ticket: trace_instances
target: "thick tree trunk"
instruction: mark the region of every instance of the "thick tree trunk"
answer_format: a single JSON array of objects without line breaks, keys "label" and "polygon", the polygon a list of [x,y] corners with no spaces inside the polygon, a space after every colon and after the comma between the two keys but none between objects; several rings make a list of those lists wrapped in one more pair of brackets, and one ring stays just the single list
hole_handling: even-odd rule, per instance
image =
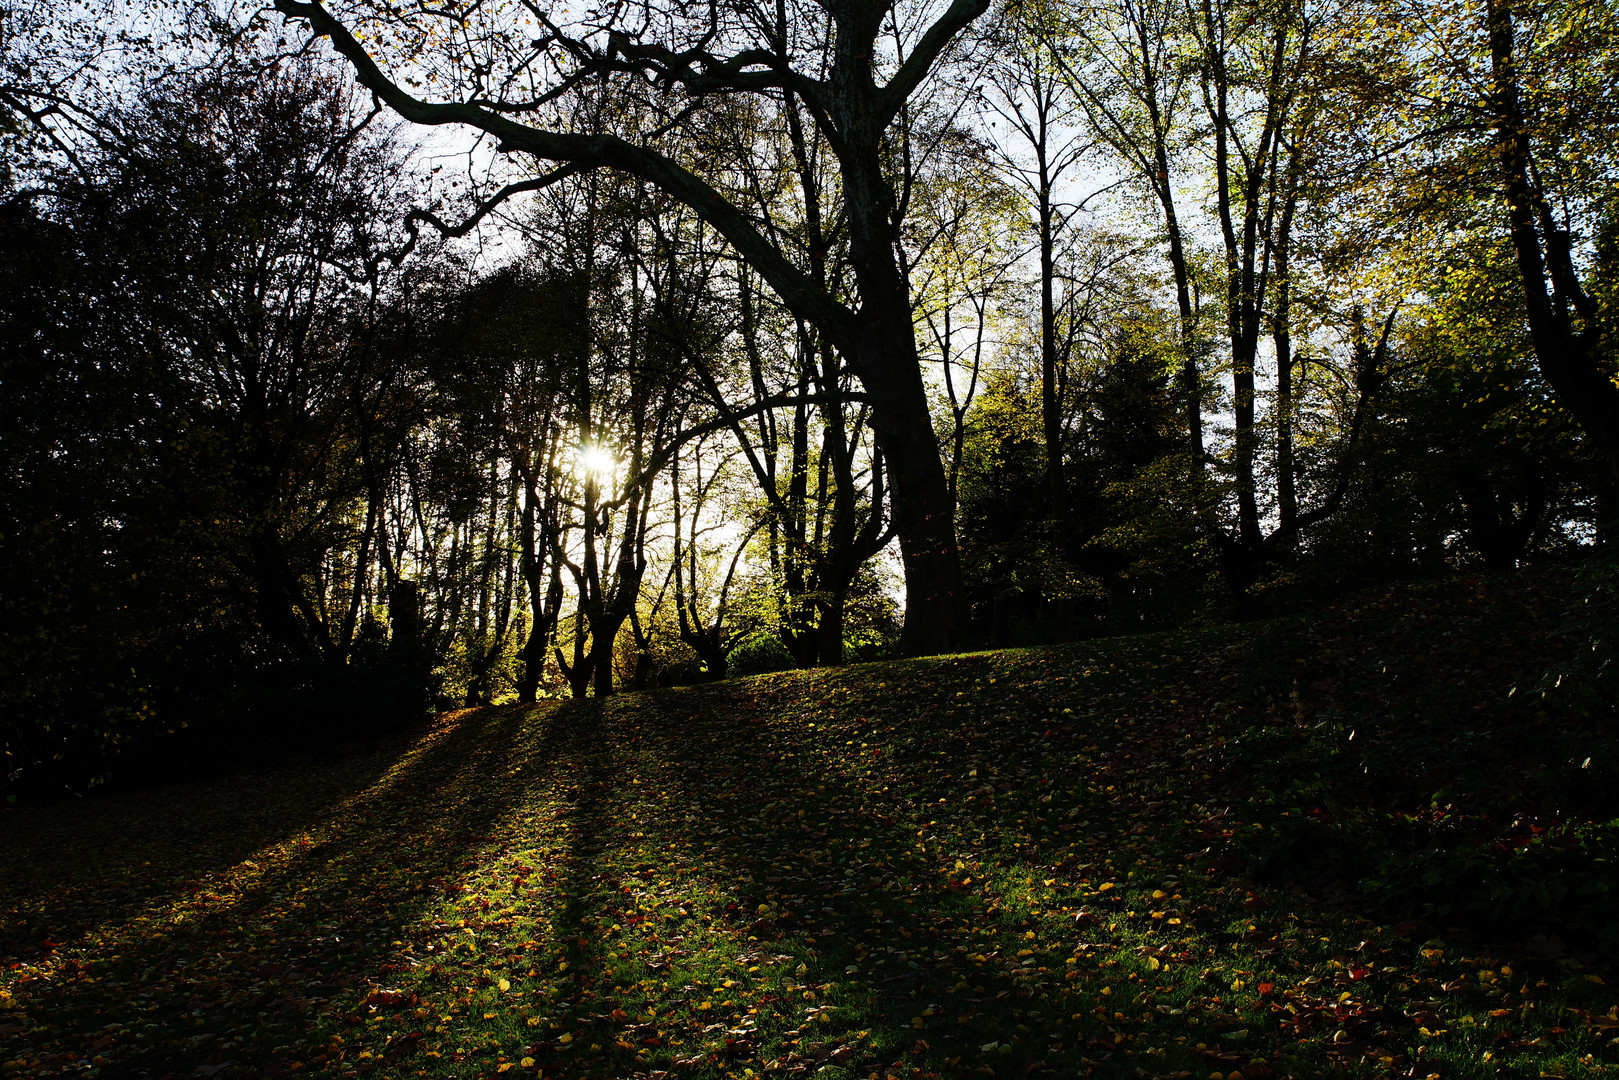
[{"label": "thick tree trunk", "polygon": [[891,208],[895,202],[881,171],[874,132],[868,153],[847,152],[842,163],[849,223],[851,258],[862,302],[856,321],[857,342],[848,354],[872,404],[872,426],[888,472],[894,530],[899,540],[906,584],[906,611],[899,647],[902,656],[942,654],[958,647],[963,620],[959,559],[948,482],[927,400],[915,338],[908,286],[897,262]]},{"label": "thick tree trunk", "polygon": [[829,594],[822,613],[818,630],[820,636],[818,661],[821,666],[841,666],[845,661],[845,645],[844,634],[846,590],[828,590]]},{"label": "thick tree trunk", "polygon": [[405,673],[406,685],[402,688],[407,710],[418,716],[427,710],[427,677],[429,664],[424,645],[420,592],[417,582],[400,579],[393,587],[389,595],[389,658]]},{"label": "thick tree trunk", "polygon": [[914,656],[948,652],[957,647],[960,624],[960,572],[948,486],[924,393],[908,308],[873,326],[862,351],[863,382],[873,398],[872,424],[887,468],[891,488],[893,523],[900,545],[906,585],[906,611],[899,647],[901,655]]},{"label": "thick tree trunk", "polygon": [[614,691],[615,647],[618,634],[624,621],[623,616],[607,619],[606,624],[598,627],[594,622],[591,626],[594,685],[595,696],[600,697],[610,696]]},{"label": "thick tree trunk", "polygon": [[531,630],[521,651],[522,668],[518,676],[516,689],[518,703],[531,704],[537,700],[537,693],[548,643],[547,638],[536,633]]},{"label": "thick tree trunk", "polygon": [[261,624],[271,638],[300,660],[310,660],[327,656],[330,651],[319,616],[297,585],[287,561],[284,547],[273,525],[262,525],[253,529],[248,538],[248,568],[253,577]]},{"label": "thick tree trunk", "polygon": [[1606,461],[1610,482],[1619,490],[1619,388],[1597,351],[1599,338],[1597,303],[1582,289],[1572,261],[1570,236],[1556,224],[1544,195],[1532,178],[1530,131],[1522,113],[1515,59],[1515,33],[1510,0],[1489,0],[1488,17],[1502,186],[1507,204],[1508,224],[1525,298],[1528,325],[1539,368],[1553,390],[1559,405],[1574,418]]}]

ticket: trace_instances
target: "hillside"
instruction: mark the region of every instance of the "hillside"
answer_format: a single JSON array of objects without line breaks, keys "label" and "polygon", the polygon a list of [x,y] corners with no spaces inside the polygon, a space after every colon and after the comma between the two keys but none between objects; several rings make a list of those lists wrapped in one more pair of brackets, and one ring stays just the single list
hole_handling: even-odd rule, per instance
[{"label": "hillside", "polygon": [[1595,1075],[1619,1064],[1613,890],[1619,795],[1608,662],[1615,604],[1612,572],[1557,570],[1366,593],[1315,615],[1260,624],[780,675],[605,700],[447,714],[427,733],[374,745],[351,757],[64,806],[0,810],[0,1061],[5,1075],[161,1076],[952,1077],[986,1076]]}]

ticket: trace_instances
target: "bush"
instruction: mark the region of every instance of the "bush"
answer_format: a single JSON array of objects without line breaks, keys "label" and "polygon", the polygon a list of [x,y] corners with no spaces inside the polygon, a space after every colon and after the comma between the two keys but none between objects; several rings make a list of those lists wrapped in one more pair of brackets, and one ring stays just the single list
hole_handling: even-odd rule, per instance
[{"label": "bush", "polygon": [[750,637],[737,646],[729,656],[728,670],[731,675],[740,677],[792,669],[797,665],[792,656],[780,640],[772,634],[762,633]]}]

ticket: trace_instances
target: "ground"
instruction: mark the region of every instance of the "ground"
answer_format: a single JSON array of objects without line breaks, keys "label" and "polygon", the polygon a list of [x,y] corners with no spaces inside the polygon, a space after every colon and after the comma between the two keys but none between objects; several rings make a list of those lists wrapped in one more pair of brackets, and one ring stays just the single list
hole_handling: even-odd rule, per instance
[{"label": "ground", "polygon": [[1370,592],[1309,617],[1062,646],[793,673],[586,702],[466,711],[327,761],[298,760],[211,781],[0,812],[0,1071],[23,1076],[733,1077],[1308,1076],[1543,1076],[1618,1072],[1619,996],[1611,984],[1615,777],[1603,636],[1588,601],[1607,586],[1587,571],[1558,571]]}]

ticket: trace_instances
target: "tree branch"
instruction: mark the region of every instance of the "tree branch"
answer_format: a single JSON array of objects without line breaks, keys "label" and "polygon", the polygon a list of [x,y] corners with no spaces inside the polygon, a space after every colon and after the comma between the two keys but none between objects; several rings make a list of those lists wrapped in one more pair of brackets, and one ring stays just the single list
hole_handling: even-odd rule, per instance
[{"label": "tree branch", "polygon": [[953,0],[950,6],[928,29],[894,76],[880,92],[879,127],[885,127],[894,119],[905,102],[925,77],[949,43],[964,29],[988,10],[990,0]]},{"label": "tree branch", "polygon": [[[462,123],[496,136],[501,152],[521,152],[584,169],[602,167],[615,169],[651,184],[690,208],[721,234],[768,283],[790,310],[823,329],[842,348],[854,347],[855,321],[848,309],[834,300],[822,286],[776,251],[745,215],[715,188],[667,156],[608,134],[591,135],[540,130],[471,103],[423,101],[404,91],[385,74],[350,31],[314,0],[276,0],[275,8],[285,16],[307,22],[315,35],[330,38],[335,49],[352,64],[361,83],[407,121],[430,126]],[[957,5],[985,0],[957,0]]]},{"label": "tree branch", "polygon": [[407,215],[405,225],[410,237],[404,247],[387,257],[397,265],[412,252],[419,239],[418,225],[424,222],[431,225],[444,238],[457,238],[467,235],[489,214],[513,195],[542,189],[583,171],[581,165],[569,163],[529,180],[507,184],[494,195],[480,203],[473,213],[454,226],[449,225],[429,210],[414,209]]}]

